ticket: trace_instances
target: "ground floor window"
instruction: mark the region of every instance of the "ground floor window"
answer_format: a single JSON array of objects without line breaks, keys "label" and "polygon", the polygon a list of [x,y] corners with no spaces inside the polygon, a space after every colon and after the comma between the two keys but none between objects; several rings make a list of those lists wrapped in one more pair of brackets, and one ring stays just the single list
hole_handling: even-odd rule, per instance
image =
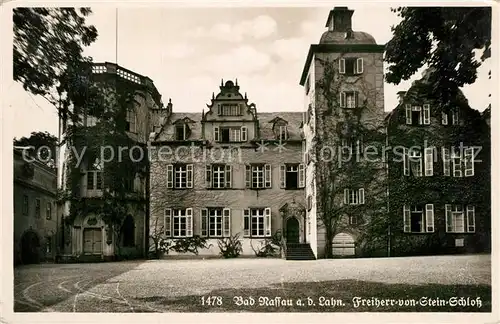
[{"label": "ground floor window", "polygon": [[446,220],[447,232],[456,233],[460,233],[475,232],[475,207],[471,205],[460,205],[446,204],[445,207]]},{"label": "ground floor window", "polygon": [[179,238],[192,236],[192,231],[193,225],[192,221],[193,209],[191,208],[184,209],[166,209],[165,212],[165,221],[164,219],[165,235],[168,237]]},{"label": "ground floor window", "polygon": [[424,205],[404,205],[403,208],[404,232],[415,233],[421,233],[434,232],[434,209],[433,204],[426,204]]},{"label": "ground floor window", "polygon": [[201,211],[201,236],[214,238],[215,237],[229,237],[231,232],[231,210],[228,208],[203,208]]},{"label": "ground floor window", "polygon": [[250,209],[244,209],[244,236],[251,237],[258,237],[271,236],[271,208],[252,208]]}]

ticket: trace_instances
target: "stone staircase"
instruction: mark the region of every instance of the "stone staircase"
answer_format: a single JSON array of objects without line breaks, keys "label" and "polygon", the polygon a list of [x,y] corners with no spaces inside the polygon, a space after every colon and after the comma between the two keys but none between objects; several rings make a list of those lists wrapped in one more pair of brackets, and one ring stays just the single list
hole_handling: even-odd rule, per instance
[{"label": "stone staircase", "polygon": [[310,244],[306,243],[287,243],[286,246],[286,260],[314,260],[316,259],[310,246]]}]

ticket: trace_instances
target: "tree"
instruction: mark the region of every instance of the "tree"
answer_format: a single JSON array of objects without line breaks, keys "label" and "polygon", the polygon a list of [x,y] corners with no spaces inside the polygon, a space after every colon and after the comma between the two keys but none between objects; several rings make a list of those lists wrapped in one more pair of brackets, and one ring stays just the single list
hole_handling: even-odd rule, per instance
[{"label": "tree", "polygon": [[36,158],[50,167],[54,168],[55,166],[56,149],[58,138],[46,131],[44,132],[32,132],[29,137],[23,137],[19,139],[13,138],[14,146],[30,147],[35,158]]},{"label": "tree", "polygon": [[95,27],[86,25],[85,19],[91,12],[90,8],[14,8],[13,13],[14,32],[13,61],[14,80],[22,83],[24,89],[36,95],[41,95],[57,108],[61,96],[69,90],[61,85],[61,77],[69,65],[73,62],[89,61],[91,59],[83,57],[83,47],[88,46],[97,39],[97,31]]},{"label": "tree", "polygon": [[[339,108],[340,86],[345,83],[345,77],[335,71],[336,64],[327,59],[319,60],[323,70],[323,78],[317,82],[316,107],[322,107],[316,111],[315,122],[316,135],[314,140],[313,155],[315,162],[314,178],[316,183],[318,224],[324,229],[325,241],[325,258],[333,257],[332,244],[335,235],[345,230],[356,235],[359,243],[366,242],[366,237],[372,237],[371,230],[373,223],[385,221],[384,212],[386,200],[385,168],[382,157],[384,140],[383,116],[381,111],[376,111],[375,96],[372,89],[361,79],[357,85],[359,98],[367,98],[357,104],[357,108],[347,109]],[[318,230],[318,236],[324,234]],[[376,233],[380,236],[386,233]]]},{"label": "tree", "polygon": [[445,106],[449,106],[452,99],[457,93],[459,88],[467,84],[474,83],[477,77],[477,70],[482,63],[475,59],[474,50],[482,50],[481,62],[485,60],[491,56],[491,7],[401,7],[391,10],[397,13],[402,19],[398,26],[392,27],[393,37],[387,44],[385,60],[389,65],[386,81],[397,85],[403,80],[407,80],[424,65],[428,65],[431,69],[430,81],[433,85],[433,95]]}]

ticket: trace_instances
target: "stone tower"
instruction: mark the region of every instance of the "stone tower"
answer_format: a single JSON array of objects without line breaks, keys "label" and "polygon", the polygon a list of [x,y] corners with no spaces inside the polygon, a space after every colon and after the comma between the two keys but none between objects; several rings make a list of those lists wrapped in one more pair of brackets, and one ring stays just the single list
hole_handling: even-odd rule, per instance
[{"label": "stone tower", "polygon": [[[305,91],[304,109],[305,113],[304,125],[306,164],[306,196],[308,201],[307,230],[307,239],[317,257],[323,257],[325,246],[325,230],[320,220],[320,212],[321,198],[318,192],[318,185],[320,180],[316,177],[319,161],[313,162],[321,146],[337,147],[343,141],[336,133],[328,130],[347,127],[346,119],[356,114],[366,127],[381,125],[384,117],[384,92],[383,57],[384,45],[377,45],[374,37],[365,32],[353,31],[352,26],[353,11],[345,7],[336,7],[329,13],[326,23],[328,30],[323,33],[318,44],[311,44],[300,81]],[[338,247],[339,255],[351,255],[355,253],[356,234],[350,233],[342,233],[342,243]]]}]

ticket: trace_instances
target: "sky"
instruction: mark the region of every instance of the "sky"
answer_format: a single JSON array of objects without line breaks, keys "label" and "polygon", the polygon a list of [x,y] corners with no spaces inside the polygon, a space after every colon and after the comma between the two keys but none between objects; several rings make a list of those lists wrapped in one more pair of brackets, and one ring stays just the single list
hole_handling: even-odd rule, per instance
[{"label": "sky", "polygon": [[[145,7],[129,8],[95,7],[87,22],[97,28],[99,35],[95,43],[85,49],[85,54],[93,57],[94,62],[116,62],[121,66],[152,79],[164,102],[171,98],[174,111],[201,112],[210,101],[213,92],[218,93],[221,80],[237,80],[242,93],[247,92],[249,101],[255,103],[258,111],[302,111],[304,96],[299,81],[310,45],[318,43],[322,33],[326,30],[325,23],[331,7],[218,8],[191,8]],[[48,131],[57,136],[57,117],[55,108],[43,99],[25,92],[20,84],[12,82],[5,103],[15,111],[14,121],[23,120],[13,128],[15,137],[27,136],[33,131]],[[389,5],[353,5],[349,7],[355,10],[353,17],[353,30],[367,32],[373,35],[378,44],[384,44],[391,39],[391,26],[396,25],[400,19],[389,8]],[[463,90],[473,108],[482,111],[490,104],[491,82],[488,78],[488,72],[491,68],[491,58],[479,69],[478,79],[475,84],[467,86]],[[398,85],[385,84],[385,110],[390,112],[397,104],[397,92],[408,89],[412,81],[421,77],[419,72],[413,78]]]}]

